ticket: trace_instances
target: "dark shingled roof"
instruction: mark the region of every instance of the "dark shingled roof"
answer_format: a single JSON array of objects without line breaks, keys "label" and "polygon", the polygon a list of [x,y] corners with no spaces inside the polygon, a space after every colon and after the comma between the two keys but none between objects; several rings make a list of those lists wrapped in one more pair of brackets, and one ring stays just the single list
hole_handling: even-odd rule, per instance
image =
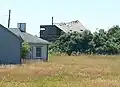
[{"label": "dark shingled roof", "polygon": [[40,38],[36,36],[34,36],[30,34],[25,32],[21,32],[19,29],[15,28],[10,28],[8,29],[16,35],[19,36],[21,36],[24,41],[28,43],[34,43],[47,44],[51,44],[49,42]]}]

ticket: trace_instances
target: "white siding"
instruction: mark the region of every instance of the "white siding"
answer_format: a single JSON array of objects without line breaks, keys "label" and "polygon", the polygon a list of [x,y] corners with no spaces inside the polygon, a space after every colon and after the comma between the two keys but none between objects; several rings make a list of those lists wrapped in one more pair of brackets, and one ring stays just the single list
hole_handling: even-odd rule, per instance
[{"label": "white siding", "polygon": [[33,58],[36,58],[36,48],[37,47],[33,46]]},{"label": "white siding", "polygon": [[43,58],[47,58],[47,45],[44,45],[42,48],[42,56]]},{"label": "white siding", "polygon": [[36,58],[36,48],[37,46],[41,46],[41,58],[46,59],[47,58],[47,54],[48,48],[47,50],[47,45],[36,45],[32,44],[31,46],[33,47],[33,58]]}]

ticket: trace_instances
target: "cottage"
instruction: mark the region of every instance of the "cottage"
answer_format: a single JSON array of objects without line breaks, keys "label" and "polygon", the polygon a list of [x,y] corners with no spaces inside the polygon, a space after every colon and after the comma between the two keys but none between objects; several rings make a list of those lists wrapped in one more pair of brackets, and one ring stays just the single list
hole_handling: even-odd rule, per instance
[{"label": "cottage", "polygon": [[20,53],[20,49],[22,45],[21,45],[23,41],[28,43],[29,44],[31,48],[29,53],[27,57],[33,59],[42,59],[47,61],[48,59],[48,48],[49,42],[40,38],[36,36],[34,36],[26,32],[26,24],[24,23],[18,23],[18,27],[16,28],[8,28],[10,29],[3,27],[5,26],[0,25],[0,41],[1,39],[0,44],[0,63],[5,64],[17,64],[21,63]]},{"label": "cottage", "polygon": [[48,59],[48,45],[51,44],[47,41],[40,38],[36,36],[34,36],[26,32],[26,24],[24,23],[18,23],[17,28],[10,28],[9,30],[18,36],[21,36],[25,43],[26,41],[30,46],[31,47],[30,51],[28,55],[28,58],[35,59],[42,59],[47,61]]}]

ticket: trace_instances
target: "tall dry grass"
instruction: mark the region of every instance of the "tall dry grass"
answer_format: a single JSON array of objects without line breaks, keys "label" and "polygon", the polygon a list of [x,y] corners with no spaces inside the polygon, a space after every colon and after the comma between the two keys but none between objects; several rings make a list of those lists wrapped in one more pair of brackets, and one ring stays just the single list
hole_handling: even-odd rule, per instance
[{"label": "tall dry grass", "polygon": [[120,87],[120,56],[99,56],[95,55],[97,56],[69,56],[71,57],[65,56],[51,56],[49,62],[34,61],[32,64],[32,62],[25,64],[24,64],[21,66],[17,65],[13,68],[9,68],[5,67],[6,68],[0,68],[0,87]]}]

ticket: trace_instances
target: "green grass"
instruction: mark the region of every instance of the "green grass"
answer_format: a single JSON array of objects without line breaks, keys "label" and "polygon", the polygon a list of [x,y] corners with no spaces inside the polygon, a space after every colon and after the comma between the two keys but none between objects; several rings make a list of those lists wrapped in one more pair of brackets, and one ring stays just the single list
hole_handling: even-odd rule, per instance
[{"label": "green grass", "polygon": [[24,64],[21,66],[18,65],[14,68],[1,68],[0,71],[0,87],[120,87],[120,56],[69,56],[71,57],[65,56],[50,56],[50,58],[49,62],[39,62],[39,61],[32,63]]}]

